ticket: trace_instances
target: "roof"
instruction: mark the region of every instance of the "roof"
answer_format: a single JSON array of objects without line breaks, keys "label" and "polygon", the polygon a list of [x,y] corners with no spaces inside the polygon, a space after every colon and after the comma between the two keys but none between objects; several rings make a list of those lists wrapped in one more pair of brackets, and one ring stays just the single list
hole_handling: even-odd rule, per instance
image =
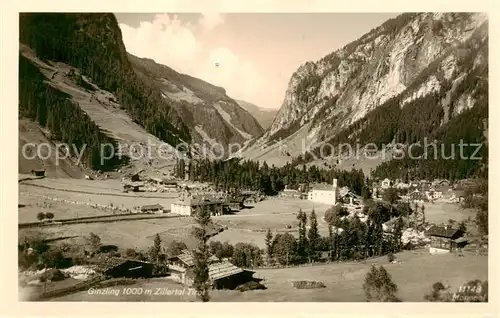
[{"label": "roof", "polygon": [[162,205],[158,204],[154,204],[152,205],[143,205],[141,208],[141,210],[150,210],[163,209],[164,207]]},{"label": "roof", "polygon": [[311,190],[313,190],[326,191],[324,190],[334,191],[333,185],[329,184],[315,184],[311,186]]},{"label": "roof", "polygon": [[217,263],[209,265],[209,276],[212,281],[231,276],[237,274],[242,273],[244,270],[238,267],[237,267],[229,262],[225,261],[226,262]]},{"label": "roof", "polygon": [[123,183],[123,186],[128,186],[139,187],[144,186],[144,183],[142,182],[127,182]]},{"label": "roof", "polygon": [[458,243],[467,242],[468,240],[468,239],[464,237],[460,237],[457,239],[455,239],[455,242]]},{"label": "roof", "polygon": [[433,226],[428,230],[427,234],[431,236],[443,237],[448,238],[457,238],[461,236],[464,232],[458,229],[450,227],[437,226]]},{"label": "roof", "polygon": [[188,198],[186,199],[177,201],[175,204],[186,205],[193,206],[206,205],[217,204],[221,204],[225,203],[225,201],[220,199],[212,199],[192,198]]},{"label": "roof", "polygon": [[130,259],[118,257],[109,257],[104,260],[101,264],[101,268],[103,271],[107,271],[111,269],[119,266],[124,264],[129,261],[134,262],[147,264],[151,264],[150,262],[140,261],[141,260]]},{"label": "roof", "polygon": [[[177,258],[187,266],[185,267],[189,267],[194,266],[194,263],[193,254],[191,251],[185,250],[182,253],[174,257],[169,258],[172,259],[173,259]],[[216,256],[212,255],[209,257],[209,261],[214,262],[218,261],[218,259]]]}]

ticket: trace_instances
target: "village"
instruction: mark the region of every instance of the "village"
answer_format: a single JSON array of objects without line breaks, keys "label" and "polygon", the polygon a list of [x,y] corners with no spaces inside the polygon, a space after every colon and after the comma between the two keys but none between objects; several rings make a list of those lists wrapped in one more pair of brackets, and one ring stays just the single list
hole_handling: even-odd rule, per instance
[{"label": "village", "polygon": [[[470,194],[467,182],[450,183],[446,180],[404,182],[386,179],[371,182],[371,196],[367,198],[355,193],[346,186],[340,187],[336,178],[329,183],[302,183],[291,189],[287,187],[273,196],[250,190],[231,193],[218,189],[212,184],[171,177],[151,177],[141,171],[127,175],[119,180],[69,180],[67,185],[57,180],[44,177],[43,171],[34,171],[32,176],[25,176],[20,179],[19,223],[21,251],[27,260],[37,244],[58,246],[55,258],[21,273],[22,291],[30,299],[82,299],[96,300],[105,296],[84,294],[88,288],[103,288],[107,286],[166,286],[174,289],[178,286],[192,287],[194,262],[191,249],[195,244],[190,234],[194,218],[200,209],[209,209],[212,220],[209,243],[212,255],[209,259],[210,284],[221,301],[241,291],[252,294],[248,300],[263,299],[261,294],[287,281],[282,276],[290,270],[302,271],[302,276],[308,276],[321,266],[342,268],[332,280],[343,281],[356,270],[363,272],[368,264],[386,263],[388,253],[390,264],[401,267],[417,265],[411,258],[425,258],[445,254],[473,258],[482,278],[487,279],[486,261],[482,260],[487,254],[487,236],[481,236],[474,222],[474,210],[461,207]],[[339,224],[349,227],[349,220],[358,220],[365,225],[369,224],[371,207],[378,204],[389,214],[388,206],[398,210],[403,206],[414,212],[404,217],[404,227],[399,229],[400,240],[397,250],[383,245],[380,253],[357,247],[354,252],[333,251],[328,243],[320,244],[313,259],[302,261],[299,254],[294,258],[275,248],[274,256],[270,249],[267,235],[274,234],[273,244],[295,249],[279,241],[299,236],[306,223],[300,220],[302,212],[305,220],[309,220],[312,212],[317,218],[318,239],[327,241],[332,229],[337,228],[336,235],[344,231]],[[397,218],[389,217],[382,225],[384,242],[392,240]],[[293,290],[302,284],[314,284],[315,280],[298,280],[290,282]],[[133,295],[137,299],[158,299],[159,295]],[[182,293],[165,301],[178,301],[190,296]],[[462,275],[474,275],[457,266],[462,280],[468,280]],[[332,222],[334,213],[342,215],[337,223]],[[446,262],[461,262],[457,259],[445,258]],[[151,250],[156,248],[156,256],[151,259]],[[279,278],[269,280],[273,274]]]}]

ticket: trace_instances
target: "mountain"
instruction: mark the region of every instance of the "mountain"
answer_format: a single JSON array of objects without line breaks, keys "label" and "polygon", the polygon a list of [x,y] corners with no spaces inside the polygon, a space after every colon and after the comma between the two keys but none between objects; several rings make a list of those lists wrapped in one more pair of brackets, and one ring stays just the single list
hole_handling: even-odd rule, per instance
[{"label": "mountain", "polygon": [[[188,143],[191,151],[187,155],[198,157],[213,154],[210,149],[206,152],[196,151],[192,144],[208,145],[216,142],[226,147],[231,143],[243,144],[249,139],[262,134],[263,130],[255,119],[226,95],[224,89],[183,74],[149,60],[136,58],[126,52],[119,26],[114,15],[106,13],[22,13],[19,17],[19,109],[20,125],[28,130],[20,142],[27,144],[32,139],[38,143],[42,140],[49,140],[54,148],[59,143],[74,145],[83,152],[75,173],[70,169],[53,169],[53,159],[27,161],[20,157],[20,171],[31,171],[32,167],[47,168],[50,175],[59,176],[80,177],[89,169],[106,171],[149,168],[159,170],[174,165],[178,154],[174,147]],[[151,149],[151,157],[130,158],[138,155],[138,145],[147,150],[148,142],[156,146]],[[114,144],[114,151],[102,153],[101,149]],[[78,151],[71,151],[72,158],[78,156]]]},{"label": "mountain", "polygon": [[[283,103],[272,124],[262,137],[243,150],[242,156],[258,160],[274,160],[272,164],[282,164],[286,162],[307,163],[328,157],[339,152],[327,151],[320,155],[321,146],[326,144],[335,146],[345,142],[352,144],[358,140],[362,146],[371,143],[382,145],[401,143],[406,145],[423,140],[424,136],[450,141],[452,137],[477,140],[481,138],[476,130],[483,130],[483,124],[476,124],[487,117],[488,31],[487,15],[479,13],[405,13],[384,23],[355,41],[315,62],[308,62],[300,66],[290,79]],[[467,163],[464,175],[476,170]]]},{"label": "mountain", "polygon": [[238,105],[236,101],[227,96],[224,88],[215,86],[200,79],[179,73],[167,66],[159,64],[150,59],[137,57],[129,54],[128,57],[136,73],[148,84],[161,92],[162,98],[175,108],[177,112],[189,128],[194,142],[200,146],[204,145],[210,147],[216,143],[226,148],[231,144],[243,145],[247,141],[262,134],[264,130],[253,116],[246,110]]},{"label": "mountain", "polygon": [[251,103],[241,100],[235,100],[239,105],[250,113],[259,123],[263,129],[268,129],[272,123],[273,120],[278,110],[274,109],[261,108]]}]

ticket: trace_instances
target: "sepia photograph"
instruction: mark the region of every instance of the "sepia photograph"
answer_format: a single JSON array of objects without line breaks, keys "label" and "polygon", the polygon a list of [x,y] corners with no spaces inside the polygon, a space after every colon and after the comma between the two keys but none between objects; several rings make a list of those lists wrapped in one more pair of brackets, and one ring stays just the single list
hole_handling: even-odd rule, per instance
[{"label": "sepia photograph", "polygon": [[335,12],[329,13],[119,12],[19,12],[18,17],[18,140],[17,281],[19,302],[395,302],[488,302],[488,223],[489,15],[484,12]]}]

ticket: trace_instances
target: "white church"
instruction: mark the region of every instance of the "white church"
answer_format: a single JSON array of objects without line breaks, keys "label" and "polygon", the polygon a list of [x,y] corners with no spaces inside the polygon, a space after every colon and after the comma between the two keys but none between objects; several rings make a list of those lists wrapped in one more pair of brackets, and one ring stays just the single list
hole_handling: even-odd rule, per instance
[{"label": "white church", "polygon": [[332,185],[322,184],[318,184],[313,186],[311,190],[308,193],[308,199],[314,202],[332,205],[336,205],[337,196],[338,194],[337,179],[333,179]]}]

